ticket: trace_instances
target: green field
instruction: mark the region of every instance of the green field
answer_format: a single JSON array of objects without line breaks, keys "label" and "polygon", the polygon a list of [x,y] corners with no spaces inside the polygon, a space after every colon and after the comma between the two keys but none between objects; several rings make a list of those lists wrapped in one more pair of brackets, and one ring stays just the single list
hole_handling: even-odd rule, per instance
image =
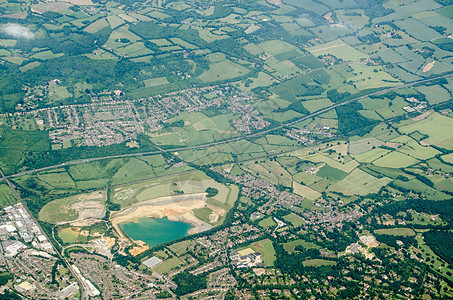
[{"label": "green field", "polygon": [[408,228],[393,228],[391,229],[379,229],[374,231],[376,234],[383,235],[405,236],[414,236],[415,234],[415,233],[412,229]]},{"label": "green field", "polygon": [[292,253],[296,251],[295,249],[297,246],[301,246],[306,249],[317,249],[321,248],[317,245],[313,243],[309,242],[299,239],[300,240],[296,240],[288,242],[283,245],[284,249],[290,253]]},{"label": "green field", "polygon": [[275,259],[276,259],[275,255],[275,251],[273,247],[272,242],[270,239],[265,239],[253,243],[247,246],[238,248],[237,250],[239,251],[248,248],[250,248],[257,252],[261,253],[263,262],[266,266],[273,266]]},{"label": "green field", "polygon": [[277,226],[277,224],[273,219],[272,217],[269,217],[262,220],[258,223],[258,225],[264,228],[271,228]]},{"label": "green field", "polygon": [[330,166],[327,164],[326,164],[321,168],[320,168],[318,172],[316,174],[317,176],[330,180],[338,181],[341,180],[346,177],[347,173],[343,171]]},{"label": "green field", "polygon": [[336,263],[335,261],[319,259],[312,259],[308,260],[304,260],[303,265],[306,267],[312,267],[327,266],[331,266],[336,265]]},{"label": "green field", "polygon": [[14,193],[13,192],[6,183],[0,183],[0,208],[3,208],[14,204],[18,202],[18,201]]}]

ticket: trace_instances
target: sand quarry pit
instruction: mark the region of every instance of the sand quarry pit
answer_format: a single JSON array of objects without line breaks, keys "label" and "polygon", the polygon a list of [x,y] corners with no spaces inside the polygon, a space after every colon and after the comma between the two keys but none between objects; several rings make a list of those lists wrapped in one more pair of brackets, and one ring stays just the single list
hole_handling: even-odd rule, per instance
[{"label": "sand quarry pit", "polygon": [[196,193],[198,194],[193,194],[170,196],[153,199],[137,203],[131,206],[126,208],[119,212],[112,214],[111,219],[110,218],[112,225],[122,238],[124,236],[118,224],[136,221],[142,218],[150,217],[163,218],[167,217],[171,220],[185,221],[195,226],[189,232],[190,234],[197,232],[207,225],[192,214],[194,209],[202,208],[206,206],[206,193]]}]

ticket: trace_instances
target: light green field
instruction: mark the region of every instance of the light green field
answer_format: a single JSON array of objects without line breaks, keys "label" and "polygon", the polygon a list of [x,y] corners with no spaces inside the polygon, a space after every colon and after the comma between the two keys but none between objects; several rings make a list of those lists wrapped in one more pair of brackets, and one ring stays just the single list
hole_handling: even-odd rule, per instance
[{"label": "light green field", "polygon": [[162,85],[167,84],[169,83],[166,77],[161,77],[157,78],[147,79],[143,81],[145,85],[145,87],[150,87]]},{"label": "light green field", "polygon": [[125,23],[123,19],[122,19],[117,16],[108,16],[107,19],[108,23],[109,23],[111,28],[115,28]]},{"label": "light green field", "polygon": [[147,55],[152,53],[154,52],[150,50],[141,42],[137,42],[128,45],[124,47],[119,47],[115,49],[115,53],[128,57],[134,57]]},{"label": "light green field", "polygon": [[187,241],[178,242],[167,247],[177,255],[180,256],[186,253],[187,252],[187,248],[194,245],[194,242],[189,240],[185,240]]},{"label": "light green field", "polygon": [[329,187],[329,190],[332,191],[340,192],[346,195],[365,195],[371,193],[376,193],[383,186],[389,183],[391,180],[387,178],[378,179],[359,169],[355,169],[341,181],[334,184]]},{"label": "light green field", "polygon": [[372,150],[373,147],[378,147],[384,144],[383,142],[375,138],[371,137],[366,137],[368,138],[364,138],[357,140],[351,141],[349,145],[349,152],[351,155],[355,155],[363,153]]},{"label": "light green field", "polygon": [[55,54],[50,50],[48,50],[46,51],[40,52],[33,55],[30,57],[40,60],[47,60],[63,56],[65,54],[61,53]]},{"label": "light green field", "polygon": [[258,241],[251,244],[247,246],[238,248],[237,250],[239,251],[248,248],[252,248],[254,251],[259,252],[263,255],[262,256],[263,263],[267,266],[273,266],[274,262],[276,258],[275,255],[275,251],[273,247],[272,242],[270,239],[263,239],[265,240]]},{"label": "light green field", "polygon": [[402,146],[397,149],[397,151],[408,155],[415,158],[423,160],[431,158],[440,153],[439,151],[431,147],[424,147],[422,146],[417,142],[411,138],[407,136],[401,136],[397,138],[390,141],[393,142],[404,144]]},{"label": "light green field", "polygon": [[74,182],[68,174],[68,173],[61,169],[57,169],[55,170],[49,171],[47,172],[39,173],[38,178],[40,181],[56,189],[56,190],[52,192],[58,192],[57,190],[62,190],[71,189],[75,189],[75,184]]},{"label": "light green field", "polygon": [[377,234],[382,235],[404,236],[411,236],[415,235],[415,233],[412,229],[408,228],[392,228],[390,229],[380,229],[373,231]]},{"label": "light green field", "polygon": [[293,184],[294,193],[298,194],[298,195],[302,196],[311,200],[314,200],[320,197],[321,195],[322,194],[314,190],[307,186],[303,185],[300,184],[294,181]]},{"label": "light green field", "polygon": [[106,200],[106,191],[98,191],[88,194],[81,194],[65,198],[54,200],[48,203],[40,210],[39,215],[39,219],[46,222],[51,223],[67,222],[76,220],[79,216],[79,213],[89,211],[89,207],[93,207],[93,203],[97,209],[103,208]]},{"label": "light green field", "polygon": [[104,28],[110,26],[105,17],[101,19],[97,20],[89,25],[83,30],[90,33],[95,33]]},{"label": "light green field", "polygon": [[262,49],[266,52],[272,55],[275,55],[283,53],[292,51],[297,49],[296,47],[283,41],[279,40],[270,40],[272,41],[268,41],[258,44],[257,46]]},{"label": "light green field", "polygon": [[291,174],[282,167],[278,162],[266,160],[264,163],[260,162],[256,163],[253,161],[244,162],[241,168],[254,174],[274,184],[281,184],[287,186],[291,186],[292,178]]},{"label": "light green field", "polygon": [[69,244],[71,244],[76,243],[79,235],[79,232],[72,229],[72,227],[68,227],[70,228],[65,228],[61,230],[58,232],[58,236],[62,239],[64,243]]},{"label": "light green field", "polygon": [[390,152],[392,151],[380,148],[376,148],[360,154],[356,155],[351,155],[354,159],[360,162],[365,163],[370,163],[374,161],[379,158],[384,156]]},{"label": "light green field", "polygon": [[316,163],[323,162],[327,163],[328,165],[332,167],[343,171],[347,173],[351,172],[354,169],[360,164],[353,160],[352,160],[345,163],[344,164],[335,159],[318,153],[313,155],[299,154],[300,152],[299,151],[295,151],[290,154],[304,160],[308,160]]},{"label": "light green field", "polygon": [[120,47],[124,47],[127,43],[126,44],[119,41],[121,39],[126,39],[130,40],[130,44],[142,39],[140,37],[128,30],[129,26],[125,25],[118,28],[112,32],[108,40],[105,45],[111,48],[115,49]]},{"label": "light green field", "polygon": [[450,129],[453,128],[453,119],[451,118],[434,112],[424,120],[404,122],[399,128],[400,131],[404,133],[409,134],[413,132],[418,131],[429,136],[428,138],[424,140],[426,143],[431,144],[442,147],[447,147],[451,150],[452,144],[450,139],[453,137],[453,131]]},{"label": "light green field", "polygon": [[265,228],[268,228],[277,226],[277,223],[274,221],[272,217],[268,217],[264,219],[259,222],[258,225]]},{"label": "light green field", "polygon": [[210,64],[209,69],[200,75],[199,78],[205,82],[210,82],[221,81],[235,78],[237,77],[246,75],[249,71],[249,69],[226,59],[216,63]]},{"label": "light green field", "polygon": [[347,79],[354,82],[355,86],[358,90],[362,90],[370,88],[376,88],[396,86],[403,84],[398,80],[394,78],[387,73],[381,68],[376,67],[372,66],[368,66],[364,64],[351,64],[351,66],[355,75]]},{"label": "light green field", "polygon": [[296,251],[296,249],[295,251],[296,246],[301,246],[306,249],[317,249],[321,248],[317,245],[316,244],[299,239],[300,240],[296,240],[288,242],[284,244],[283,245],[284,249],[290,253],[292,253]]},{"label": "light green field", "polygon": [[336,265],[336,262],[334,261],[319,259],[312,259],[308,260],[305,260],[302,264],[306,267],[314,267],[325,266],[329,266]]},{"label": "light green field", "polygon": [[383,167],[396,168],[406,167],[415,164],[419,162],[420,161],[416,159],[409,156],[396,151],[394,151],[389,153],[383,157],[378,159],[374,161],[373,162],[374,165]]},{"label": "light green field", "polygon": [[303,105],[308,111],[313,112],[317,111],[330,106],[334,104],[327,98],[325,99],[321,99],[305,101],[302,103]]},{"label": "light green field", "polygon": [[320,55],[332,55],[340,59],[347,61],[359,61],[368,58],[368,55],[359,51],[345,43],[339,39],[334,41],[323,44],[314,47],[310,47],[306,49],[316,57]]},{"label": "light green field", "polygon": [[178,267],[182,266],[186,264],[182,259],[177,257],[172,257],[174,258],[171,258],[163,260],[163,262],[153,268],[157,273],[164,274],[168,273]]},{"label": "light green field", "polygon": [[294,213],[291,213],[287,215],[282,218],[287,222],[290,222],[294,227],[298,227],[304,225],[305,223],[304,219],[299,216],[298,215]]}]

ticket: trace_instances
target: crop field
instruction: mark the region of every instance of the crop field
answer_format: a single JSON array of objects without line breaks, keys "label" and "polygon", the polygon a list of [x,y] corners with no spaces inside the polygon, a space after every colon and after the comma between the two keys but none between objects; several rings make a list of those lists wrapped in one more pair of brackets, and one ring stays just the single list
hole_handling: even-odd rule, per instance
[{"label": "crop field", "polygon": [[417,90],[425,95],[429,103],[433,105],[436,104],[447,101],[451,99],[451,97],[449,93],[446,89],[439,85],[435,85],[431,86],[423,86],[416,88]]}]

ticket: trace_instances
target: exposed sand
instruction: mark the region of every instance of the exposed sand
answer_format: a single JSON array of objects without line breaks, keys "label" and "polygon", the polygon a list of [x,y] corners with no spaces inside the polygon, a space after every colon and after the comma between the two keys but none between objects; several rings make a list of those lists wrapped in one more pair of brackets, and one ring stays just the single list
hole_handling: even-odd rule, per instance
[{"label": "exposed sand", "polygon": [[428,117],[432,112],[433,111],[428,111],[424,113],[413,118],[414,121],[419,121],[424,119]]},{"label": "exposed sand", "polygon": [[330,23],[333,24],[334,22],[332,18],[330,17],[334,14],[331,12],[328,13],[322,17],[325,19]]},{"label": "exposed sand", "polygon": [[387,142],[383,145],[386,147],[392,148],[395,149],[399,148],[402,144],[400,143],[391,142]]},{"label": "exposed sand", "polygon": [[424,73],[430,71],[433,67],[436,61],[434,61],[430,63],[427,63],[424,67],[422,71]]},{"label": "exposed sand", "polygon": [[205,230],[206,224],[197,218],[193,214],[192,210],[205,207],[206,205],[206,193],[199,193],[195,194],[170,196],[153,199],[137,203],[119,212],[112,214],[111,218],[110,218],[112,225],[122,238],[124,236],[120,229],[119,224],[135,221],[142,218],[149,217],[162,218],[167,217],[171,220],[178,220],[190,223],[195,226],[188,232],[191,234]]}]

